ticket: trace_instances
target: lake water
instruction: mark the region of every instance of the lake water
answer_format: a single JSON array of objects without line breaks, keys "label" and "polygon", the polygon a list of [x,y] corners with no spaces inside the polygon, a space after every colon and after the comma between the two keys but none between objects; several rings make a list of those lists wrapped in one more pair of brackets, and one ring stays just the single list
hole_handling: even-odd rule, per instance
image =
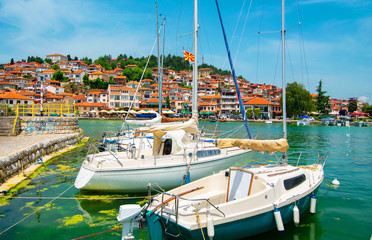
[{"label": "lake water", "polygon": [[[285,231],[280,233],[275,230],[250,239],[335,239],[339,240],[360,239],[370,239],[372,232],[372,128],[349,127],[302,126],[288,125],[288,139],[291,152],[307,151],[315,154],[301,157],[304,164],[305,157],[312,157],[319,153],[330,153],[325,169],[325,179],[320,188],[317,195],[317,212],[314,217],[307,213],[302,215],[300,226],[296,227],[291,223],[285,226]],[[120,226],[116,219],[120,205],[130,203],[142,202],[145,194],[134,195],[118,194],[112,195],[96,193],[83,193],[73,187],[74,180],[88,148],[86,146],[76,150],[62,155],[48,165],[24,187],[17,190],[13,198],[6,201],[2,200],[0,208],[0,239],[54,239],[72,239],[109,230]],[[116,131],[121,125],[121,121],[106,121],[82,120],[78,123],[84,131],[85,135],[97,140],[101,137],[102,131]],[[238,123],[205,123],[201,122],[200,126],[210,133],[214,132],[218,133],[229,132],[222,136],[246,137],[244,126],[235,131],[231,131],[242,125]],[[267,139],[280,138],[282,134],[282,125],[276,124],[250,123],[252,135],[258,139]],[[120,239],[121,230],[115,230],[84,239]],[[258,153],[257,152],[252,163],[272,161],[272,157]],[[149,239],[148,233],[136,231],[135,236],[139,239]],[[329,183],[337,177],[341,184],[338,188],[330,187]],[[297,160],[294,155],[289,161],[294,164]]]}]

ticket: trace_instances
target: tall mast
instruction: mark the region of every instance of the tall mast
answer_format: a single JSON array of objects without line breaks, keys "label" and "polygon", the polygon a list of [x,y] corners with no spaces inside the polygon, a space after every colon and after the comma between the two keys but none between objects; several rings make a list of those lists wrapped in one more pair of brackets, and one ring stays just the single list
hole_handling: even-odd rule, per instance
[{"label": "tall mast", "polygon": [[282,111],[283,117],[283,138],[287,139],[287,132],[286,113],[286,90],[285,71],[285,0],[282,0],[282,27],[281,31],[282,43],[282,99],[283,107]]},{"label": "tall mast", "polygon": [[198,21],[197,23],[198,15],[198,1],[194,0],[194,20],[193,45],[194,62],[193,65],[193,76],[192,95],[192,113],[197,119],[198,113],[198,104],[197,106],[198,98],[197,94],[198,92],[198,73],[197,60],[198,50],[197,45],[198,25]]},{"label": "tall mast", "polygon": [[162,87],[160,73],[160,65],[161,67],[160,58],[160,40],[159,42],[160,36],[158,24],[158,13],[157,2],[155,2],[156,8],[156,26],[157,38],[157,42],[158,60],[158,79],[159,97],[159,113],[161,116],[162,112]]}]

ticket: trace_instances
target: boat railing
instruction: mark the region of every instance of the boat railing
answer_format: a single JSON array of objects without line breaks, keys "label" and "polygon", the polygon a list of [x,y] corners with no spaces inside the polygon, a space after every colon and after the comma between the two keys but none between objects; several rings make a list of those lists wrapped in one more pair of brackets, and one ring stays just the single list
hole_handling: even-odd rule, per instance
[{"label": "boat railing", "polygon": [[[102,152],[97,148],[96,144],[92,143],[89,146],[88,152],[87,152],[87,158],[89,163],[91,164],[94,159],[96,155],[96,154]],[[108,149],[104,152],[106,152],[110,153],[119,164],[123,167],[124,167],[120,160],[118,158],[113,152]],[[88,157],[88,156],[92,156],[90,157]]]},{"label": "boat railing", "polygon": [[[159,219],[164,219],[162,214],[165,214],[169,216],[174,216],[175,218],[175,223],[177,227],[178,232],[177,234],[169,233],[167,225],[168,221],[162,224],[166,227],[165,228],[164,232],[168,235],[175,238],[179,237],[181,234],[178,223],[179,213],[178,211],[180,202],[178,201],[183,200],[189,202],[195,202],[199,203],[203,201],[210,205],[206,206],[211,206],[219,212],[225,217],[225,214],[217,207],[212,203],[210,202],[208,198],[187,198],[177,195],[172,194],[165,192],[161,193],[162,197],[162,201],[160,209],[161,213],[160,214],[161,218]],[[170,196],[173,201],[173,198],[175,202],[174,207],[174,212],[166,211],[165,210],[164,197],[165,195]],[[197,208],[195,208],[195,211],[197,211]]]},{"label": "boat railing", "polygon": [[[314,151],[317,153],[317,164],[325,165],[328,158],[328,151],[327,153],[322,155],[318,151]],[[300,162],[302,156],[306,154],[311,154],[311,153],[301,152],[292,152],[290,153],[286,153],[287,158],[288,157],[292,155],[299,155],[296,164],[296,166],[298,166]],[[278,156],[274,154],[276,157],[278,161],[278,165],[279,164],[281,160]],[[313,152],[312,154],[314,154]],[[315,157],[314,158],[315,160]]]}]

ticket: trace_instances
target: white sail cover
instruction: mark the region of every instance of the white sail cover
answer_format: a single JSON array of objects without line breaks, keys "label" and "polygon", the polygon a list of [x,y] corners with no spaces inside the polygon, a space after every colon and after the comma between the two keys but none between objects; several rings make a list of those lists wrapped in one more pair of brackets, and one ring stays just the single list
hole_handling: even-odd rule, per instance
[{"label": "white sail cover", "polygon": [[149,125],[157,123],[161,123],[161,118],[162,120],[161,114],[160,116],[157,112],[156,114],[156,117],[152,119],[148,120],[127,120],[124,122],[128,124],[145,125]]},{"label": "white sail cover", "polygon": [[282,138],[283,139],[273,140],[264,140],[242,139],[221,139],[217,140],[217,147],[219,148],[223,148],[238,147],[242,149],[250,149],[261,152],[267,152],[270,154],[272,154],[276,152],[286,152],[289,147],[287,140]]}]

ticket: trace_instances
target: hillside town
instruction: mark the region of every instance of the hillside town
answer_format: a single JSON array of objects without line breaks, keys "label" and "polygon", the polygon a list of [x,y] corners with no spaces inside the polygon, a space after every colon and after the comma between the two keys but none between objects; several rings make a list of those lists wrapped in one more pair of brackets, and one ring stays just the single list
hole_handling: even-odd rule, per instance
[{"label": "hillside town", "polygon": [[[83,60],[69,60],[67,56],[60,54],[50,54],[45,57],[50,61],[44,63],[19,61],[0,65],[0,103],[5,104],[12,108],[18,104],[54,103],[75,105],[79,116],[92,117],[102,116],[102,112],[107,112],[111,110],[122,111],[134,110],[139,111],[158,111],[159,102],[158,68],[151,69],[153,79],[144,79],[140,82],[123,76],[123,70],[117,62],[117,58],[107,60],[113,70],[107,70],[98,63],[93,63],[89,65]],[[198,110],[202,118],[235,118],[240,111],[232,76],[213,74],[213,68],[199,68],[198,73]],[[180,116],[190,113],[192,93],[191,89],[192,71],[180,71],[164,68],[163,73],[162,101],[163,112]],[[282,90],[276,86],[250,82],[241,78],[237,81],[243,98],[245,109],[260,109],[259,116],[254,117],[261,119],[278,118],[282,114],[280,102]],[[357,112],[361,112],[363,104],[355,98],[345,99],[336,99],[330,98],[328,114],[335,115],[348,113],[348,106],[350,101],[357,101]],[[91,88],[84,83],[84,77],[91,82],[98,79],[108,84],[106,89]],[[58,71],[63,73],[64,81],[56,81],[53,77]],[[126,65],[125,68],[136,68],[136,65]],[[314,101],[318,95],[311,94]],[[316,111],[311,114],[318,114]]]}]

